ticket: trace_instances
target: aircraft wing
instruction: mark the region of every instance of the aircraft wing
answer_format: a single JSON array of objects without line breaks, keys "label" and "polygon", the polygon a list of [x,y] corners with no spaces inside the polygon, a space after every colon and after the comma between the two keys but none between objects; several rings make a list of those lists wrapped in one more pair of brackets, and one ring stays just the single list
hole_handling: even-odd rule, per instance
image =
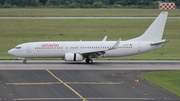
[{"label": "aircraft wing", "polygon": [[158,45],[163,44],[168,42],[170,41],[162,40],[157,42],[153,42],[152,41],[151,46],[156,45]]},{"label": "aircraft wing", "polygon": [[93,50],[81,52],[78,54],[82,54],[83,56],[83,57],[87,58],[85,57],[97,58],[103,56],[106,52],[107,51],[115,49],[117,49],[121,40],[121,37],[115,44],[114,46],[108,49],[97,50]]},{"label": "aircraft wing", "polygon": [[83,55],[83,57],[87,58],[88,57],[93,58],[97,58],[102,56],[106,53],[105,50],[97,51],[99,50],[95,51],[92,51],[79,53]]}]

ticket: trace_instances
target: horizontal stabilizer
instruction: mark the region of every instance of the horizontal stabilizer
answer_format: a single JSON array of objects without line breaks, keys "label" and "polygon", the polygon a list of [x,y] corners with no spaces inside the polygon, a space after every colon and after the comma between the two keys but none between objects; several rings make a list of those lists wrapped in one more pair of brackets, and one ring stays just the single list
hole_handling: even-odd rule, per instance
[{"label": "horizontal stabilizer", "polygon": [[153,42],[152,41],[151,46],[156,45],[163,44],[171,41],[162,40],[157,42]]}]

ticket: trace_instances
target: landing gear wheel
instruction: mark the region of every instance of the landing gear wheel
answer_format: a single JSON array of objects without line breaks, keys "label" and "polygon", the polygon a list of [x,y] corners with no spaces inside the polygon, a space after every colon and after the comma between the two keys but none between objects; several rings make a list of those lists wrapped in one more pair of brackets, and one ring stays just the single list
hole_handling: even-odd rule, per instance
[{"label": "landing gear wheel", "polygon": [[91,64],[93,63],[93,60],[89,58],[87,58],[86,61],[86,63]]},{"label": "landing gear wheel", "polygon": [[23,60],[23,63],[26,64],[28,62],[25,60]]},{"label": "landing gear wheel", "polygon": [[91,58],[89,61],[89,64],[92,64],[93,62],[93,60]]}]

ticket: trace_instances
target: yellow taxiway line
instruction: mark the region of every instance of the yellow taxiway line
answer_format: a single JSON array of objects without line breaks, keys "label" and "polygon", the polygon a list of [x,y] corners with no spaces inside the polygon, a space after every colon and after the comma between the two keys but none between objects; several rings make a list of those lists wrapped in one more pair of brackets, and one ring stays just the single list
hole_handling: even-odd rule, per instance
[{"label": "yellow taxiway line", "polygon": [[46,68],[45,68],[48,73],[49,73],[60,82],[63,84],[73,92],[82,99],[84,100],[82,101],[89,101],[87,100],[81,95],[71,87],[66,83],[56,76],[49,70]]}]

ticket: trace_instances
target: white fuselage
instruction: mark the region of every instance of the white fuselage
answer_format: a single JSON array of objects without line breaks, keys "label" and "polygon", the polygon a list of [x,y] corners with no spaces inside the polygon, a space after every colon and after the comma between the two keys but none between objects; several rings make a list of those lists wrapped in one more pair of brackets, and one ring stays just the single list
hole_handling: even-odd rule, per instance
[{"label": "white fuselage", "polygon": [[[21,58],[63,58],[66,53],[74,53],[85,52],[103,50],[108,49],[113,46],[116,42],[117,41],[72,41],[68,42],[64,41],[65,42],[34,42],[26,43],[18,45],[14,48],[8,51],[8,53],[14,56]],[[115,57],[128,56],[137,54],[150,51],[158,48],[162,47],[162,43],[161,45],[154,46],[150,46],[151,42],[132,41],[121,41],[117,49],[106,51],[105,51],[106,53],[102,55],[105,57]]]},{"label": "white fuselage", "polygon": [[74,41],[60,42],[54,41],[56,42],[34,42],[26,43],[18,45],[14,48],[8,51],[8,53],[12,55],[20,58],[23,59],[23,63],[27,63],[26,62],[25,58],[62,58],[66,61],[82,61],[85,57],[86,59],[86,63],[93,63],[92,59],[90,58],[107,57],[117,57],[128,56],[142,53],[150,51],[159,48],[163,46],[163,44],[167,42],[166,40],[162,40],[162,37],[164,30],[168,14],[168,12],[161,12],[159,15],[148,28],[141,36],[125,41],[121,41],[121,37],[118,41],[106,41],[107,37],[106,35],[102,41]]}]

